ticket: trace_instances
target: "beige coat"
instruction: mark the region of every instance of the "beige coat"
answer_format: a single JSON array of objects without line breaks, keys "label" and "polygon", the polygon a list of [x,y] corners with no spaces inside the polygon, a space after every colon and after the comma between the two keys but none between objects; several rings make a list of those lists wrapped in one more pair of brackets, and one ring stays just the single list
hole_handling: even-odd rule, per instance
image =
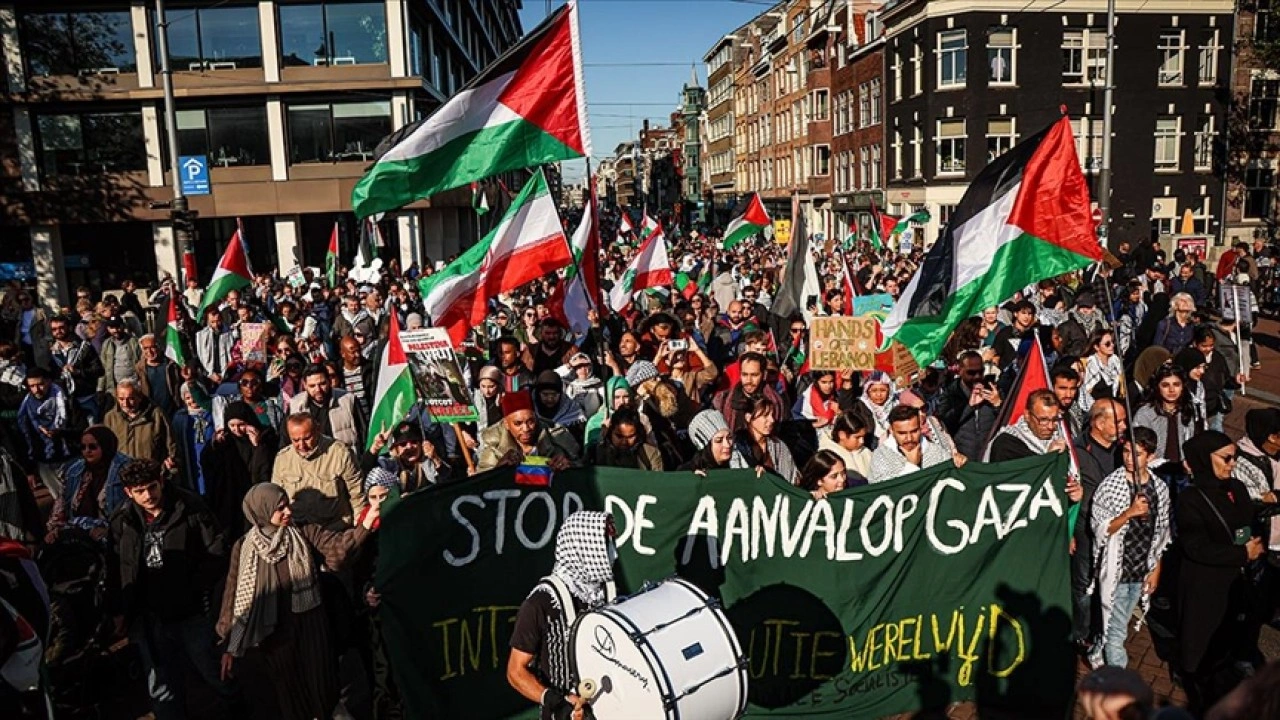
[{"label": "beige coat", "polygon": [[315,453],[309,458],[301,457],[290,444],[276,455],[271,482],[282,487],[290,498],[295,523],[313,523],[332,529],[339,529],[351,525],[355,516],[365,505],[360,472],[353,453],[347,446],[328,437],[320,437]]}]

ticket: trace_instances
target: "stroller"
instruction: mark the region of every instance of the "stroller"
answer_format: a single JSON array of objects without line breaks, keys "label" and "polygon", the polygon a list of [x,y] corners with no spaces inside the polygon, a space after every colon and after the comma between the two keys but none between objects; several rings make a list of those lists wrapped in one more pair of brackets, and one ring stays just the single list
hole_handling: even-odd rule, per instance
[{"label": "stroller", "polygon": [[47,585],[50,601],[50,634],[45,656],[54,704],[60,717],[107,717],[107,707],[123,688],[136,687],[141,681],[141,668],[135,654],[130,662],[122,662],[111,646],[113,629],[106,605],[106,590],[108,567],[107,548],[103,542],[92,539],[85,529],[70,527],[63,530],[56,542],[43,548],[36,559]]}]

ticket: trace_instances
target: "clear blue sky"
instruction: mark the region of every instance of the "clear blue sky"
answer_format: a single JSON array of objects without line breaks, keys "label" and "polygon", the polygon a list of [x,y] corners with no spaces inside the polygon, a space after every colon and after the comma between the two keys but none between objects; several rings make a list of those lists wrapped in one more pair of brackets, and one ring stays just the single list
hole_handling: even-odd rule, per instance
[{"label": "clear blue sky", "polygon": [[[579,0],[579,21],[594,155],[598,158],[611,156],[618,143],[637,136],[646,117],[654,124],[668,125],[670,113],[677,107],[682,86],[689,81],[692,63],[696,65],[700,83],[705,87],[705,65],[701,59],[715,41],[775,4],[766,0]],[[533,28],[546,16],[546,0],[524,0],[520,18],[526,31]],[[579,183],[584,173],[584,162],[576,161],[563,164],[565,179]],[[560,7],[562,0],[552,0],[551,7]]]}]

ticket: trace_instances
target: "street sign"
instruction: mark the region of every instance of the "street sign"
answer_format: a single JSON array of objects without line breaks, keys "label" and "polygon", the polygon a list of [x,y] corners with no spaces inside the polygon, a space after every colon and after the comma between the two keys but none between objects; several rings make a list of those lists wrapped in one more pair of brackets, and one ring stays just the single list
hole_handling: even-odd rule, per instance
[{"label": "street sign", "polygon": [[179,170],[183,195],[209,195],[211,191],[207,156],[201,155],[199,156],[183,156],[179,158]]},{"label": "street sign", "polygon": [[1101,224],[1103,220],[1103,214],[1100,207],[1095,206],[1092,211],[1092,219],[1095,225]]}]

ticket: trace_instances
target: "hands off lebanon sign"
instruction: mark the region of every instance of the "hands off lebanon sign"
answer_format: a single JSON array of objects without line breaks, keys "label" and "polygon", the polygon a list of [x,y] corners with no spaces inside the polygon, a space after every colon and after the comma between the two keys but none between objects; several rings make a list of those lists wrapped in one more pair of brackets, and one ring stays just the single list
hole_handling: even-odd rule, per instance
[{"label": "hands off lebanon sign", "polygon": [[841,492],[820,501],[770,475],[758,480],[750,471],[719,471],[703,479],[688,473],[656,473],[592,467],[558,474],[549,488],[517,485],[511,468],[407,496],[383,518],[377,579],[386,643],[412,718],[533,718],[538,711],[509,688],[505,679],[508,644],[518,606],[538,579],[551,570],[557,528],[565,516],[581,508],[610,510],[619,531],[618,585],[624,593],[677,573],[721,600],[749,662],[749,717],[872,718],[970,699],[1015,710],[1020,717],[1061,714],[1070,701],[1075,666],[1071,647],[1065,485],[1066,457],[1054,454],[1007,463],[935,467],[897,480]]},{"label": "hands off lebanon sign", "polygon": [[829,371],[876,370],[876,357],[878,349],[877,335],[878,321],[872,317],[832,317],[814,317],[811,323],[809,360],[811,369]]}]

